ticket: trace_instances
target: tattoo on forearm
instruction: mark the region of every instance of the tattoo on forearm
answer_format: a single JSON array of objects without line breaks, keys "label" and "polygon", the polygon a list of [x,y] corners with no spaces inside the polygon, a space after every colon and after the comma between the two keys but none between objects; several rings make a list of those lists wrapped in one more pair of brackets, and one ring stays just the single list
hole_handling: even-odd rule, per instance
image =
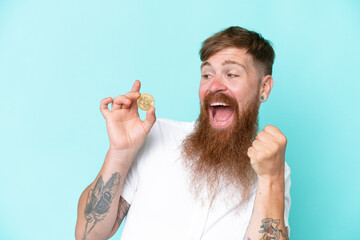
[{"label": "tattoo on forearm", "polygon": [[278,219],[266,218],[262,220],[262,225],[259,227],[263,229],[258,232],[260,233],[264,233],[264,234],[260,240],[269,240],[273,239],[278,240],[283,239],[280,237],[282,237],[286,240],[288,240],[288,237],[286,229],[285,230],[279,229],[280,221],[280,219]]},{"label": "tattoo on forearm", "polygon": [[120,226],[122,222],[124,217],[126,216],[130,206],[121,195],[119,202],[117,218],[118,223]]},{"label": "tattoo on forearm", "polygon": [[[86,221],[85,231],[82,240],[85,240],[87,236],[94,227],[98,222],[104,219],[109,211],[112,201],[118,190],[120,183],[120,174],[117,172],[112,174],[111,178],[104,184],[103,178],[101,174],[93,188],[88,193],[84,214]],[[87,230],[89,226],[91,229]]]}]

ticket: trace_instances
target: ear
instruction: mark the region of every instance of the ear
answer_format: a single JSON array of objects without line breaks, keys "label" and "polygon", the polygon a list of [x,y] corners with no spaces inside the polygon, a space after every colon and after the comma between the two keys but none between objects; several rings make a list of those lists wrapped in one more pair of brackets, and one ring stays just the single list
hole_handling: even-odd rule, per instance
[{"label": "ear", "polygon": [[266,98],[264,100],[260,100],[261,102],[265,102],[268,98],[272,89],[273,85],[274,84],[273,79],[271,75],[267,75],[263,77],[260,84],[259,95],[260,97],[263,96]]}]

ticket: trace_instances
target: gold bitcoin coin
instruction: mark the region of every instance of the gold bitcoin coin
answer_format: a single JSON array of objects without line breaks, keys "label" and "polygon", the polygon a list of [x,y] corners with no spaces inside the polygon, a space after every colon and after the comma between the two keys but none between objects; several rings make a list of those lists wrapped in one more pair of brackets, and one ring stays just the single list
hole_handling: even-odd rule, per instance
[{"label": "gold bitcoin coin", "polygon": [[137,103],[139,108],[145,111],[147,111],[152,107],[154,106],[154,99],[150,94],[144,93],[145,94],[141,94],[141,96],[137,99]]}]

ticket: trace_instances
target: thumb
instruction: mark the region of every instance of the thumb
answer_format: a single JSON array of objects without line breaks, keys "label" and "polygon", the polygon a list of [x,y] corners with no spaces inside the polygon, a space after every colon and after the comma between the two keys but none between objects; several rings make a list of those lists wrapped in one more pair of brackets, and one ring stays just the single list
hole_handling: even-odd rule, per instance
[{"label": "thumb", "polygon": [[146,115],[146,119],[144,121],[144,127],[147,133],[150,131],[156,120],[155,109],[153,106],[152,108],[147,111]]}]

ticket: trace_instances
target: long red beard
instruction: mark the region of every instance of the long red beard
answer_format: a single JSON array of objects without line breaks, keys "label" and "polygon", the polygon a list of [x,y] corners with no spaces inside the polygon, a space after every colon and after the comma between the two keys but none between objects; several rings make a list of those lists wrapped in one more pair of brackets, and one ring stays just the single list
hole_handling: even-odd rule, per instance
[{"label": "long red beard", "polygon": [[[241,117],[239,113],[239,108],[236,100],[222,93],[211,93],[206,96],[202,105],[200,114],[195,124],[195,129],[183,142],[182,147],[185,166],[189,169],[191,180],[191,189],[197,198],[204,189],[207,190],[207,197],[213,197],[219,189],[224,187],[233,187],[240,196],[232,196],[230,198],[239,197],[239,206],[249,201],[256,181],[256,175],[251,166],[247,151],[255,137],[258,127],[258,121],[257,119],[259,107],[257,95],[251,103],[242,106]],[[210,122],[209,106],[210,101],[214,102],[214,100],[226,103],[234,109],[234,116],[232,125],[223,129],[218,129],[213,127]]]}]

